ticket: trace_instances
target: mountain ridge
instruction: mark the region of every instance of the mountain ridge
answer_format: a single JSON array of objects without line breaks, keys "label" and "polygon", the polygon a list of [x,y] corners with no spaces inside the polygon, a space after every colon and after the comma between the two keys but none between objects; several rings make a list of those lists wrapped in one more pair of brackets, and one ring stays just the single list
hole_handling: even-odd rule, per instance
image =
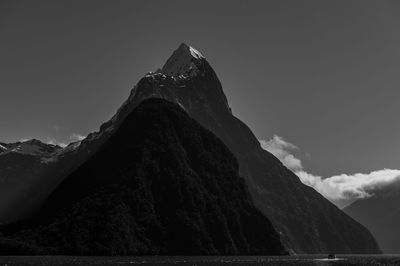
[{"label": "mountain ridge", "polygon": [[0,224],[13,221],[32,213],[32,210],[39,206],[39,199],[41,196],[34,188],[38,179],[44,176],[49,166],[49,162],[54,155],[63,149],[57,145],[47,144],[35,139],[10,143],[0,143],[0,217],[4,218],[0,220]]},{"label": "mountain ridge", "polygon": [[72,173],[55,189],[39,212],[29,220],[19,223],[3,227],[4,239],[0,239],[1,255],[19,252],[9,241],[16,241],[16,247],[21,246],[34,254],[129,255],[223,255],[286,254],[279,240],[279,235],[274,229],[269,221],[253,204],[244,180],[239,176],[236,158],[218,138],[191,118],[177,105],[161,99],[146,99],[139,104],[124,120],[116,131],[91,158],[80,166]]}]

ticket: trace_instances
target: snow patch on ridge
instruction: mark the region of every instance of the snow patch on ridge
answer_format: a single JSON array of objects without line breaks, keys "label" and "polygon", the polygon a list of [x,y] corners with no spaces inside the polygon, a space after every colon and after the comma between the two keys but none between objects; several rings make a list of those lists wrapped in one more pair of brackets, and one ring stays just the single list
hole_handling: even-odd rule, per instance
[{"label": "snow patch on ridge", "polygon": [[189,46],[189,48],[191,55],[197,59],[201,59],[204,58],[200,52],[193,48],[194,47]]},{"label": "snow patch on ridge", "polygon": [[58,152],[56,151],[62,150],[61,148],[55,145],[47,144],[35,139],[31,139],[33,140],[28,140],[20,142],[13,143],[7,144],[8,148],[0,144],[0,149],[1,153],[0,156],[4,156],[8,154],[13,154],[11,153],[33,156],[38,157],[43,163],[43,160],[52,156]]}]

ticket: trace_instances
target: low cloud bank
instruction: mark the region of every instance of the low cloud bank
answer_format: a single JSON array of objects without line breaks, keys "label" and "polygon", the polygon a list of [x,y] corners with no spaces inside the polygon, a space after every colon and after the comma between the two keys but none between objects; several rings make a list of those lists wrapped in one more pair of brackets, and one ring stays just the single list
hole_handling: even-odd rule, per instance
[{"label": "low cloud bank", "polygon": [[71,141],[72,142],[80,141],[86,138],[87,137],[79,134],[73,133],[69,138]]},{"label": "low cloud bank", "polygon": [[68,145],[67,143],[58,141],[56,139],[52,138],[47,138],[47,141],[46,139],[45,143],[53,145],[57,145],[64,148],[65,147]]},{"label": "low cloud bank", "polygon": [[87,137],[76,133],[74,133],[69,136],[69,139],[68,143],[64,142],[58,141],[54,138],[49,138],[48,136],[46,143],[48,144],[57,145],[63,147],[69,146],[67,145],[70,143],[80,141],[86,138]]},{"label": "low cloud bank", "polygon": [[292,153],[297,150],[299,150],[297,146],[284,140],[281,136],[274,135],[272,139],[267,141],[265,140],[260,140],[260,145],[261,143],[262,148],[272,153],[276,157],[288,168],[293,171],[298,171],[303,170],[303,166],[301,160],[295,157]]},{"label": "low cloud bank", "polygon": [[299,153],[299,148],[295,145],[287,141],[279,136],[275,135],[271,140],[260,140],[261,147],[270,152],[280,160],[283,164],[297,175],[303,183],[313,188],[329,200],[340,208],[344,207],[359,199],[367,198],[372,196],[380,191],[396,187],[400,187],[400,170],[394,169],[385,169],[369,172],[371,173],[342,174],[333,176],[324,178],[324,177],[312,174],[304,170],[301,160],[294,155],[295,152]]},{"label": "low cloud bank", "polygon": [[312,187],[336,205],[341,208],[345,207],[358,199],[364,199],[372,196],[380,191],[386,190],[400,185],[400,170],[394,169],[383,169],[367,173],[345,174],[337,175],[325,178],[302,171],[295,172],[303,183]]}]

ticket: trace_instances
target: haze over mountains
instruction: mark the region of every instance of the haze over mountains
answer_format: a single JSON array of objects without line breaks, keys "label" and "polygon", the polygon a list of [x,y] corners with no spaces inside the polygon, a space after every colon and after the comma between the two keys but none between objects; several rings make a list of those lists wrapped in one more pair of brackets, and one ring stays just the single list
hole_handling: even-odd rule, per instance
[{"label": "haze over mountains", "polygon": [[[237,159],[239,173],[233,173],[235,168],[233,159],[219,171],[215,166],[210,165],[200,174],[192,164],[197,164],[199,159],[193,159],[188,168],[180,165],[179,160],[171,162],[171,167],[182,168],[189,172],[193,171],[203,178],[213,178],[213,174],[224,176],[221,182],[225,183],[227,170],[232,178],[234,193],[213,191],[218,187],[226,185],[214,184],[206,189],[231,203],[244,208],[237,208],[238,213],[234,214],[225,206],[215,210],[223,217],[233,215],[243,222],[222,227],[225,233],[217,237],[208,230],[201,230],[196,233],[190,228],[192,239],[198,234],[202,236],[193,251],[197,248],[204,253],[217,251],[221,254],[240,253],[268,253],[260,247],[271,240],[270,252],[281,253],[282,249],[276,239],[275,231],[269,226],[268,218],[279,234],[283,244],[290,252],[301,253],[379,253],[380,250],[374,238],[367,229],[344,213],[313,189],[303,184],[298,177],[270,153],[261,148],[260,143],[248,127],[233,115],[216,74],[202,54],[186,44],[181,44],[167,61],[163,68],[143,77],[132,90],[128,99],[121,107],[113,118],[101,126],[99,132],[92,133],[83,141],[70,145],[59,152],[54,153],[44,170],[34,179],[38,181],[33,188],[44,187],[46,192],[52,194],[43,207],[30,220],[7,227],[4,231],[7,237],[20,241],[24,238],[33,240],[27,244],[32,245],[36,235],[43,235],[37,225],[56,227],[56,235],[54,239],[48,236],[38,241],[41,246],[87,254],[86,244],[88,240],[67,239],[64,225],[79,218],[54,214],[50,211],[60,207],[60,213],[76,208],[81,223],[86,223],[92,213],[92,219],[98,214],[97,209],[103,207],[102,197],[119,197],[125,193],[118,187],[125,183],[111,183],[117,187],[113,191],[105,190],[94,191],[97,175],[100,185],[110,184],[109,178],[113,176],[122,181],[130,180],[131,190],[136,191],[135,186],[144,182],[143,191],[145,195],[154,193],[154,188],[145,183],[151,180],[138,178],[136,182],[129,179],[138,176],[151,176],[152,170],[160,167],[157,157],[155,167],[145,167],[139,157],[134,161],[128,161],[130,154],[123,152],[116,136],[123,135],[123,140],[141,143],[138,139],[130,140],[124,128],[140,128],[140,124],[153,117],[148,117],[134,121],[130,127],[126,125],[128,118],[135,113],[145,112],[146,108],[136,109],[143,100],[150,98],[161,98],[177,104],[194,119],[222,140]],[[144,249],[131,247],[145,247],[149,250],[153,247],[159,251],[167,246],[160,244],[169,239],[157,239],[157,226],[168,229],[172,224],[158,224],[158,220],[152,220],[156,225],[149,234],[144,233],[140,241],[133,243],[128,241],[121,244],[130,253],[146,253]],[[135,228],[135,224],[141,225],[142,221],[137,222],[139,211],[127,211],[133,216],[123,217],[125,208],[131,208],[136,201],[123,199],[120,204],[108,206],[111,212],[116,211],[128,228]],[[181,151],[190,158],[193,154],[184,149],[176,154],[174,146],[166,145],[161,151],[151,147],[160,145],[163,140],[156,136],[158,140],[142,138],[144,142],[143,150],[151,149],[160,157],[164,152],[182,156]],[[231,233],[232,228],[242,228],[243,234],[240,239],[247,239],[248,245],[241,248]],[[261,218],[249,202],[243,185],[239,185],[239,176],[244,178],[253,202],[265,217]],[[255,236],[253,230],[246,232],[252,226],[264,228],[265,238]],[[169,130],[172,125],[164,123],[156,114],[154,124],[162,124],[166,128],[156,127],[158,131]],[[109,158],[108,150],[120,159],[107,165],[105,158]],[[89,249],[110,253],[113,245]],[[110,244],[109,239],[114,236],[104,235],[99,244]],[[182,142],[186,139],[185,125],[192,122],[184,122],[181,127],[174,130],[184,130]],[[86,196],[96,199],[88,203],[79,201]],[[173,202],[167,207],[177,212],[177,202]],[[108,228],[115,228],[113,223],[107,220],[103,225]],[[211,243],[221,240],[220,248],[212,248]],[[75,188],[78,192],[77,198],[68,196]],[[228,198],[233,195],[244,195],[237,201]],[[197,228],[209,223],[200,219]],[[215,144],[207,151],[212,153],[219,145]],[[170,253],[184,247],[177,245],[175,250],[163,250]],[[246,217],[256,217],[248,223],[242,214]],[[198,215],[203,216],[202,212],[209,208],[200,208]],[[151,212],[152,208],[146,205],[144,212]],[[172,217],[182,222],[184,216]],[[89,238],[96,237],[89,232],[86,232]],[[124,241],[119,234],[116,241]],[[168,191],[180,189],[179,185]],[[13,218],[3,217],[4,222]],[[67,243],[76,243],[70,247]],[[134,132],[129,131],[134,139]],[[250,243],[252,238],[257,243]],[[200,146],[208,144],[200,142]],[[78,246],[83,241],[83,247]],[[169,117],[172,121],[177,118]],[[134,238],[136,233],[132,232]]]},{"label": "haze over mountains", "polygon": [[395,254],[400,254],[400,230],[399,226],[400,220],[400,190],[399,186],[392,186],[391,188],[387,188],[365,199],[360,199],[349,206],[343,209],[343,211],[364,225],[372,232],[379,244],[379,245],[384,253]]}]

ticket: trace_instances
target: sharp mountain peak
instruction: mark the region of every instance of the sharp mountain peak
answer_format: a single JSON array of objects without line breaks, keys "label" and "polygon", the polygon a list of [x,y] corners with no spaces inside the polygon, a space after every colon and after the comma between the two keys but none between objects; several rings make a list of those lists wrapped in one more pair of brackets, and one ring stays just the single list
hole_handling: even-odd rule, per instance
[{"label": "sharp mountain peak", "polygon": [[197,75],[199,73],[198,62],[206,58],[197,50],[191,46],[190,46],[182,42],[180,45],[173,53],[166,62],[162,68],[161,72],[167,75],[172,76],[186,75],[193,76]]}]

